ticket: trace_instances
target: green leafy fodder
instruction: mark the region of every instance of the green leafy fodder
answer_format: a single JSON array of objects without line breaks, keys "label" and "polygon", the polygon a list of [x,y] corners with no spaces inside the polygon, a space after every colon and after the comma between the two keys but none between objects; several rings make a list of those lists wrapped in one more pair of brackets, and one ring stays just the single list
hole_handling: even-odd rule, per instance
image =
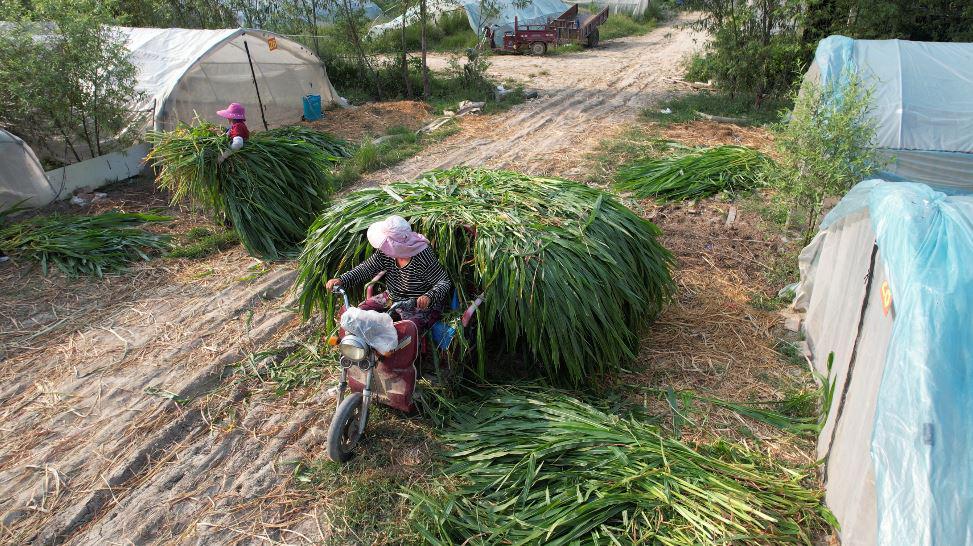
[{"label": "green leafy fodder", "polygon": [[336,157],[322,150],[320,142],[275,135],[271,132],[254,133],[241,150],[232,153],[220,164],[219,157],[229,150],[229,141],[215,125],[201,124],[196,126],[181,125],[173,131],[149,133],[148,138],[154,145],[147,159],[158,171],[157,181],[160,186],[172,192],[173,203],[188,197],[208,208],[219,218],[229,219],[250,255],[267,260],[276,260],[293,255],[304,238],[308,227],[326,205],[328,196],[334,191],[334,179],[329,171]]},{"label": "green leafy fodder", "polygon": [[822,425],[818,412],[818,407],[825,394],[822,389],[797,391],[788,393],[785,397],[779,400],[764,400],[745,402],[737,402],[704,395],[689,390],[675,391],[663,389],[649,389],[660,397],[668,397],[677,396],[683,400],[698,400],[733,412],[750,419],[796,435],[813,434],[819,433]]},{"label": "green leafy fodder", "polygon": [[502,171],[457,168],[426,174],[417,181],[357,191],[324,212],[311,228],[299,265],[300,301],[305,317],[318,309],[330,318],[334,302],[324,287],[327,280],[354,267],[373,252],[364,235],[369,225],[395,213],[407,218],[415,230],[429,238],[459,292],[459,300],[466,303],[481,293],[485,300],[478,312],[478,373],[484,376],[486,361],[483,346],[488,338],[494,352],[538,363],[527,371],[567,383],[580,383],[590,374],[615,370],[636,356],[640,330],[658,313],[673,291],[671,254],[658,243],[659,228],[629,210],[607,193],[574,182]]},{"label": "green leafy fodder", "polygon": [[678,150],[676,155],[639,160],[619,170],[616,186],[618,190],[631,192],[639,198],[653,197],[662,202],[666,202],[702,198],[725,192],[732,193],[750,190],[763,183],[768,167],[772,164],[772,160],[757,150],[733,145],[726,145],[710,148],[696,149],[674,145]]},{"label": "green leafy fodder", "polygon": [[304,141],[315,145],[327,154],[331,162],[337,163],[342,159],[352,157],[353,149],[348,142],[326,132],[316,130],[306,126],[297,125],[276,128],[258,134],[261,139],[275,139]]},{"label": "green leafy fodder", "polygon": [[[52,265],[71,277],[85,275],[102,276],[107,273],[123,271],[131,262],[150,259],[149,251],[169,248],[169,236],[152,233],[136,227],[144,223],[170,221],[171,217],[147,213],[109,212],[97,215],[62,215],[38,216],[25,221],[0,227],[0,249],[13,256],[26,258],[40,263],[45,276]],[[12,210],[0,211],[0,221],[10,214]]]},{"label": "green leafy fodder", "polygon": [[816,532],[833,524],[833,517],[822,504],[822,492],[814,487],[811,469],[793,469],[782,465],[757,452],[723,442],[693,446],[662,434],[657,428],[636,419],[617,417],[557,391],[498,389],[454,414],[442,439],[452,450],[446,455],[452,463],[443,476],[445,493],[431,494],[406,490],[415,505],[411,522],[428,544],[650,544],[673,545],[718,544],[811,544]]}]

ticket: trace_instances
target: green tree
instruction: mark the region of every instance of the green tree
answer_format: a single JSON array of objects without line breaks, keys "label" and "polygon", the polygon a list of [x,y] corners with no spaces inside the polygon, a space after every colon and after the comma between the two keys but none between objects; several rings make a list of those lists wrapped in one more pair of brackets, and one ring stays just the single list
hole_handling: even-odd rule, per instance
[{"label": "green tree", "polygon": [[780,154],[776,183],[788,210],[802,212],[806,215],[805,232],[805,244],[809,242],[816,230],[824,198],[842,196],[856,183],[874,173],[880,165],[879,157],[873,144],[876,130],[874,122],[869,115],[872,94],[857,74],[848,73],[824,86],[809,82],[804,85],[795,100],[795,105],[789,120],[778,126],[775,142]]},{"label": "green tree", "polygon": [[236,27],[238,24],[236,16],[228,3],[220,0],[115,0],[110,5],[111,12],[119,23],[129,26],[140,27],[181,28],[200,28],[207,29]]},{"label": "green tree", "polygon": [[131,138],[127,129],[144,119],[140,113],[131,111],[131,105],[140,95],[136,88],[137,69],[129,60],[124,37],[107,25],[112,19],[98,4],[76,0],[67,2],[35,1],[29,9],[6,2],[3,7],[10,9],[14,21],[0,35],[0,125],[23,137],[34,147],[46,152],[47,157],[82,159],[103,154],[128,144]]},{"label": "green tree", "polygon": [[759,108],[767,96],[778,97],[788,94],[794,81],[802,72],[809,56],[809,47],[801,41],[798,31],[804,16],[803,2],[799,0],[693,0],[688,3],[704,15],[695,25],[710,33],[713,39],[706,48],[706,64],[721,90],[732,97],[738,94],[753,96],[755,107]]},{"label": "green tree", "polygon": [[902,39],[920,41],[953,42],[973,40],[973,3],[964,0],[810,0],[804,38],[811,43],[832,34],[839,34],[862,39]]}]

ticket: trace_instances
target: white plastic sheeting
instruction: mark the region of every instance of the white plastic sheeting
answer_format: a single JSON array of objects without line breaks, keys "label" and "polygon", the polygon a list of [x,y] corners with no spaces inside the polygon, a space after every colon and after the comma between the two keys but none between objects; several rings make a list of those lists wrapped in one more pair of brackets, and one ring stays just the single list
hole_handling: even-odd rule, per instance
[{"label": "white plastic sheeting", "polygon": [[938,43],[895,40],[855,40],[842,36],[832,36],[820,41],[807,78],[825,84],[840,82],[851,73],[857,73],[872,90],[873,108],[870,115],[877,128],[875,145],[886,153],[886,157],[893,158],[882,174],[883,178],[926,182],[943,190],[973,189],[973,99],[973,43]]},{"label": "white plastic sheeting", "polygon": [[[309,94],[320,94],[323,106],[333,102],[338,98],[319,59],[310,50],[291,40],[265,31],[246,29],[196,30],[117,27],[126,37],[132,61],[138,69],[137,88],[144,92],[144,99],[133,108],[151,114],[149,126],[158,129],[171,129],[178,121],[191,122],[197,116],[203,120],[218,122],[222,120],[214,113],[231,102],[240,102],[248,109],[248,125],[258,129],[262,124],[257,94],[258,88],[264,116],[270,127],[298,122],[302,114],[302,96]],[[250,59],[256,76],[256,87],[250,66]]]},{"label": "white plastic sheeting", "polygon": [[[490,3],[488,9],[484,9],[483,3],[478,0],[432,0],[426,6],[431,16],[459,9],[465,10],[472,30],[482,36],[484,27],[488,26],[495,30],[494,40],[496,46],[501,46],[504,32],[513,30],[515,18],[521,24],[545,24],[549,19],[553,19],[565,12],[571,5],[558,0],[534,0],[526,4],[515,0],[500,0]],[[369,34],[379,34],[386,31],[401,28],[402,18],[400,17],[389,22],[372,27]],[[418,6],[408,9],[405,15],[407,25],[419,20]]]},{"label": "white plastic sheeting", "polygon": [[840,523],[842,545],[924,545],[973,543],[973,467],[964,462],[973,448],[973,429],[968,418],[973,412],[973,347],[970,342],[968,318],[973,300],[973,270],[968,266],[973,252],[973,196],[944,194],[924,184],[873,179],[858,184],[824,219],[821,232],[801,256],[802,287],[807,309],[804,329],[817,372],[828,373],[827,362],[834,355],[830,376],[835,393],[827,421],[818,440],[818,456],[825,459],[826,500]]},{"label": "white plastic sheeting", "polygon": [[31,148],[19,138],[0,128],[0,210],[21,202],[23,206],[36,207],[45,205],[56,199],[57,193],[48,181],[42,166]]},{"label": "white plastic sheeting", "polygon": [[346,310],[341,317],[341,327],[349,334],[360,337],[371,347],[384,354],[392,351],[398,345],[398,337],[391,316],[387,313],[382,313],[370,310],[363,310],[353,307]]},{"label": "white plastic sheeting", "polygon": [[613,14],[618,13],[624,13],[638,17],[644,15],[650,4],[650,0],[595,0],[590,3],[601,7],[609,7],[609,12]]},{"label": "white plastic sheeting", "polygon": [[[372,26],[369,30],[369,35],[376,36],[388,31],[401,29],[404,18],[406,27],[420,21],[420,7],[417,5],[407,9],[405,13],[387,22]],[[441,14],[459,10],[464,8],[458,0],[428,0],[426,6],[428,20],[433,20]]]}]

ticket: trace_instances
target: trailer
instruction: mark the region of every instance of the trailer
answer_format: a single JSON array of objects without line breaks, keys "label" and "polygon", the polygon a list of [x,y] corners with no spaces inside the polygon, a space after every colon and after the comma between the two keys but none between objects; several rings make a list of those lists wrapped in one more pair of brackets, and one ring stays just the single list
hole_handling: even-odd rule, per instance
[{"label": "trailer", "polygon": [[576,44],[588,47],[596,47],[599,43],[599,34],[598,27],[607,20],[610,8],[606,7],[595,13],[580,16],[578,5],[574,5],[555,19],[550,19],[544,24],[521,24],[515,16],[513,30],[504,32],[500,46],[496,46],[492,29],[486,29],[486,34],[493,50],[544,55],[549,48],[569,44]]}]

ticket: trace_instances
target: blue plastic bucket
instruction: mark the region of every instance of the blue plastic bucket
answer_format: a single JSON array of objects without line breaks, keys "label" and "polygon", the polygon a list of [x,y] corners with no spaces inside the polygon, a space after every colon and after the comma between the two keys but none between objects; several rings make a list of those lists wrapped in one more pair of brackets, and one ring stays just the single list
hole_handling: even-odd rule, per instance
[{"label": "blue plastic bucket", "polygon": [[321,99],[320,95],[305,95],[303,98],[303,103],[304,119],[307,121],[314,121],[320,119],[322,116]]}]

